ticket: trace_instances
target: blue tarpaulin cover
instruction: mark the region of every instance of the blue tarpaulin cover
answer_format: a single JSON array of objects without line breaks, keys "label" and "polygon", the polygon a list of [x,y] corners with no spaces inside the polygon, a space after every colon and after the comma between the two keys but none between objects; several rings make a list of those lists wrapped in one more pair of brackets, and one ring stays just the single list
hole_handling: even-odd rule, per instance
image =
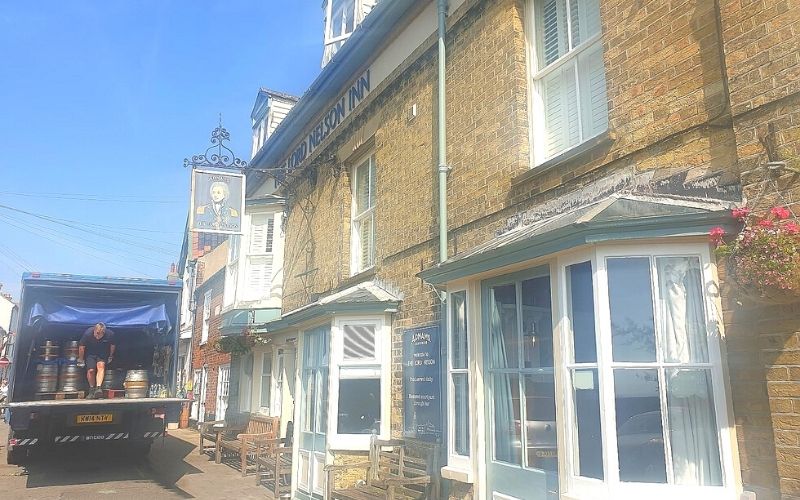
[{"label": "blue tarpaulin cover", "polygon": [[167,332],[172,328],[164,300],[155,299],[99,304],[95,301],[88,301],[75,298],[44,298],[39,300],[30,308],[26,323],[30,326],[43,321],[49,324],[78,325],[91,325],[101,322],[110,327],[125,328],[148,328],[163,333]]}]

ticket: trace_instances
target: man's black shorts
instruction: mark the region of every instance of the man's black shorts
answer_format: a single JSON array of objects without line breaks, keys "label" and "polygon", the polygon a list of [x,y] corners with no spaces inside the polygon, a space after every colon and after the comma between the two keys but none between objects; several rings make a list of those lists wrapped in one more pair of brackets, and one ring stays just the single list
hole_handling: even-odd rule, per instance
[{"label": "man's black shorts", "polygon": [[85,359],[85,365],[87,370],[97,370],[97,362],[107,363],[107,359],[99,356],[93,355],[87,355]]}]

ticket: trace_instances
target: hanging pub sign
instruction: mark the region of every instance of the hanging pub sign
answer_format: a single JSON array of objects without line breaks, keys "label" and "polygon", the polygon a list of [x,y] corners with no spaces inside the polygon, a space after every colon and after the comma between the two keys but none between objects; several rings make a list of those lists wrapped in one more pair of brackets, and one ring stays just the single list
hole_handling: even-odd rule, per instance
[{"label": "hanging pub sign", "polygon": [[427,326],[427,327],[407,329],[403,334],[403,382],[404,436],[438,443],[442,437],[442,417],[441,352],[440,330],[438,326]]},{"label": "hanging pub sign", "polygon": [[244,196],[245,178],[243,174],[214,171],[209,171],[193,169],[192,174],[191,205],[190,229],[194,232],[241,234],[242,228],[242,216],[244,212]]}]

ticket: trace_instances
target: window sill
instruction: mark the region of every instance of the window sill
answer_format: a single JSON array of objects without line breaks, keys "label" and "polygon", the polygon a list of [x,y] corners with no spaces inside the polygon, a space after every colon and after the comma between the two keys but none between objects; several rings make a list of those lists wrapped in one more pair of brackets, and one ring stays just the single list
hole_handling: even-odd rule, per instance
[{"label": "window sill", "polygon": [[609,144],[615,141],[617,137],[616,133],[612,130],[606,130],[606,131],[575,146],[535,166],[529,171],[514,178],[511,181],[512,187],[531,180],[547,173],[557,167],[561,166],[566,163],[577,159],[585,155],[600,146]]},{"label": "window sill", "polygon": [[465,469],[452,466],[446,466],[441,468],[441,475],[443,478],[467,484],[473,484],[474,482],[472,471]]}]

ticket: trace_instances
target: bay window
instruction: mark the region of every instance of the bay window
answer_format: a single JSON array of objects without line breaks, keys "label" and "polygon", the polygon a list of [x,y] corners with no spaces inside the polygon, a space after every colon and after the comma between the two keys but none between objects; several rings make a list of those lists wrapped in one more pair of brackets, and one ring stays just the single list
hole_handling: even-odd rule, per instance
[{"label": "bay window", "polygon": [[726,476],[725,457],[729,457],[727,430],[718,424],[726,418],[718,347],[713,339],[717,334],[708,284],[713,282],[705,246],[666,247],[655,252],[601,251],[563,264],[563,309],[565,313],[564,380],[567,387],[566,407],[568,492],[571,496],[601,498],[633,498],[641,494],[697,490],[710,498],[728,495],[732,478]]},{"label": "bay window", "polygon": [[539,164],[564,152],[606,131],[608,126],[608,112],[600,17],[600,0],[531,0],[532,4],[528,11],[533,21],[528,29],[533,32],[533,45],[531,54],[534,124],[534,154],[535,164]]},{"label": "bay window", "polygon": [[338,395],[331,402],[331,414],[335,416],[335,421],[331,422],[332,430],[331,442],[334,449],[367,449],[371,434],[385,435],[388,430],[388,405],[387,401],[389,388],[388,371],[389,353],[385,352],[389,347],[389,342],[383,339],[384,322],[379,319],[341,319],[336,322],[333,341],[334,355],[332,371],[336,375],[331,382],[331,391]]}]

